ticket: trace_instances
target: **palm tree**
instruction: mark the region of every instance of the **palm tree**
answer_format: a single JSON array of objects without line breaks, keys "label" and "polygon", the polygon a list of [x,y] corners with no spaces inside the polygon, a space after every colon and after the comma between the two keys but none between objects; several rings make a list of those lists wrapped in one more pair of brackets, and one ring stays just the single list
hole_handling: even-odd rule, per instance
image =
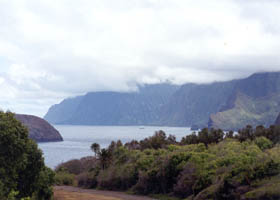
[{"label": "palm tree", "polygon": [[99,161],[100,159],[100,163],[101,165],[103,170],[105,169],[110,162],[111,157],[112,157],[111,151],[108,149],[103,149],[105,148],[101,149],[101,151],[99,151],[98,156]]},{"label": "palm tree", "polygon": [[91,146],[91,150],[95,153],[95,158],[96,156],[100,151],[100,145],[97,143],[93,143]]}]

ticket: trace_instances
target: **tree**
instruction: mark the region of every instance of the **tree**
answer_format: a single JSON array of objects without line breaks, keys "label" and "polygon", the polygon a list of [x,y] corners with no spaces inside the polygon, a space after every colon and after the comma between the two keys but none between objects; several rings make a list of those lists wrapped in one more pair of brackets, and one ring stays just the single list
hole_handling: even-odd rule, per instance
[{"label": "tree", "polygon": [[230,132],[227,132],[225,137],[228,138],[234,138],[234,132],[232,131],[228,131]]},{"label": "tree", "polygon": [[117,148],[124,146],[123,145],[121,141],[122,140],[118,140],[116,144]]},{"label": "tree", "polygon": [[97,143],[93,143],[91,146],[91,150],[95,153],[95,158],[96,156],[100,151],[100,145]]},{"label": "tree", "polygon": [[39,200],[50,199],[52,195],[52,185],[54,182],[54,173],[50,169],[45,166],[41,150],[39,150],[36,143],[28,137],[28,130],[20,122],[16,120],[14,114],[10,112],[0,112],[0,199],[6,200],[11,194],[16,194],[16,198],[32,197]]},{"label": "tree", "polygon": [[180,143],[183,145],[196,144],[200,143],[199,142],[198,136],[197,136],[195,132],[193,132],[193,133],[182,138]]},{"label": "tree", "polygon": [[209,132],[208,128],[205,128],[201,130],[198,134],[198,136],[199,142],[204,143],[207,148],[209,143],[210,143],[210,139]]},{"label": "tree", "polygon": [[108,149],[104,149],[104,148],[98,153],[98,157],[99,159],[103,170],[109,165],[111,157],[112,157],[112,154],[110,150]]},{"label": "tree", "polygon": [[237,138],[240,142],[243,142],[247,140],[253,140],[255,138],[254,131],[253,127],[251,125],[247,125],[246,127],[238,131]]},{"label": "tree", "polygon": [[112,141],[108,148],[108,152],[109,150],[112,154],[114,152],[117,147],[117,145],[115,141]]}]

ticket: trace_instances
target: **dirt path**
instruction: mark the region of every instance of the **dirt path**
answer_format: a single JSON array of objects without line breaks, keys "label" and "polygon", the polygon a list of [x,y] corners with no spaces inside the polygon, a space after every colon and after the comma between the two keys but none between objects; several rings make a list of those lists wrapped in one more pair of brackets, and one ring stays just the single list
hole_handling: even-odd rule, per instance
[{"label": "dirt path", "polygon": [[56,186],[54,189],[54,200],[156,200],[148,197],[142,196],[129,195],[121,192],[106,191],[103,191],[87,189],[83,189],[74,187],[66,186]]}]

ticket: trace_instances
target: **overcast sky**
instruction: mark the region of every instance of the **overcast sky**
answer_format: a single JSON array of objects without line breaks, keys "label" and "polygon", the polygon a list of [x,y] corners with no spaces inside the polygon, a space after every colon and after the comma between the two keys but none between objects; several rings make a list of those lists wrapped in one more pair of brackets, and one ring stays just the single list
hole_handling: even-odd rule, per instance
[{"label": "overcast sky", "polygon": [[42,117],[51,105],[59,102],[64,98],[81,94],[91,91],[105,90],[126,91],[135,88],[136,83],[154,83],[168,80],[177,84],[189,82],[203,83],[207,82],[229,80],[235,78],[245,77],[255,72],[264,71],[280,71],[280,1],[274,0],[137,0],[0,0],[0,108],[19,113],[35,114]]}]

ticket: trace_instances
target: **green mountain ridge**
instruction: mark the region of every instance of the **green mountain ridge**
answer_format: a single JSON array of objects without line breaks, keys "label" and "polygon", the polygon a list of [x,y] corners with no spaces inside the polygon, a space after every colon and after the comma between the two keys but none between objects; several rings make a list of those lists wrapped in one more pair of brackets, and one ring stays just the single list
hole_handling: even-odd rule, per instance
[{"label": "green mountain ridge", "polygon": [[236,84],[233,92],[227,102],[227,106],[216,113],[214,113],[210,116],[208,124],[209,127],[220,128],[226,130],[237,130],[244,126],[249,125],[255,126],[260,125],[269,126],[274,124],[280,110],[280,72],[267,72],[265,73],[258,73],[254,74],[247,78],[239,80]]},{"label": "green mountain ridge", "polygon": [[249,124],[254,125],[262,124],[266,126],[274,123],[280,111],[279,103],[280,85],[280,72],[267,72],[265,73],[257,73],[243,79],[221,82],[216,82],[209,84],[196,84],[190,83],[179,86],[175,86],[168,83],[140,86],[138,92],[90,92],[83,96],[64,100],[59,104],[52,106],[44,118],[52,124],[95,125],[148,125],[171,126],[189,126],[198,125],[198,127],[212,127],[237,130]]},{"label": "green mountain ridge", "polygon": [[220,112],[210,115],[209,126],[215,128],[220,128],[224,130],[237,130],[241,127],[245,127],[247,125],[251,125],[254,127],[260,125],[266,126],[267,127],[274,124],[276,118],[279,112],[280,108],[280,93],[274,94],[269,96],[258,98],[253,98],[239,92],[235,100],[233,108]]},{"label": "green mountain ridge", "polygon": [[211,114],[217,112],[221,109],[226,106],[226,102],[232,93],[235,85],[236,84],[236,80],[232,81],[222,82],[217,82],[210,84],[185,84],[173,94],[168,103],[163,106],[162,111],[161,120],[161,124],[173,126],[187,126],[198,125],[199,127],[203,127],[207,126],[208,121]]}]

